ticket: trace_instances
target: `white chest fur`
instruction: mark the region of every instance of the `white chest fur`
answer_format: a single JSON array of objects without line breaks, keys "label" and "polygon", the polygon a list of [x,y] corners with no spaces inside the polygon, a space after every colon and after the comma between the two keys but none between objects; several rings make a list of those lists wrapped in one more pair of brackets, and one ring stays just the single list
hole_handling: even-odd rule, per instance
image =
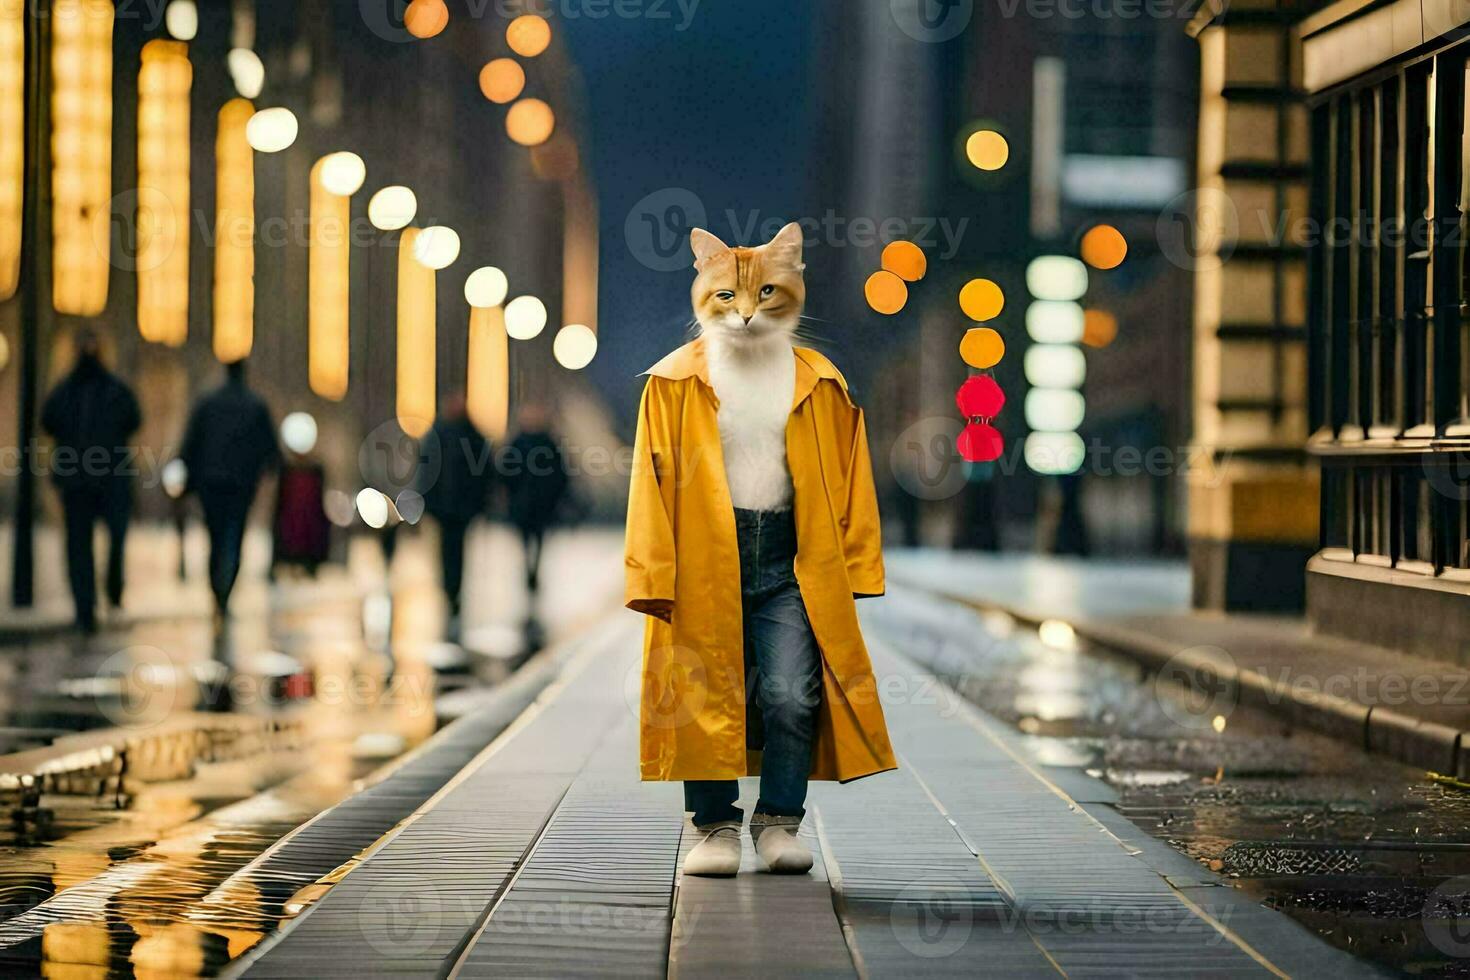
[{"label": "white chest fur", "polygon": [[733,505],[740,509],[775,510],[792,506],[793,489],[786,454],[785,433],[795,390],[795,358],[790,344],[783,338],[773,338],[773,342],[727,350],[712,342],[707,349],[709,376],[719,401],[718,420],[726,474]]}]

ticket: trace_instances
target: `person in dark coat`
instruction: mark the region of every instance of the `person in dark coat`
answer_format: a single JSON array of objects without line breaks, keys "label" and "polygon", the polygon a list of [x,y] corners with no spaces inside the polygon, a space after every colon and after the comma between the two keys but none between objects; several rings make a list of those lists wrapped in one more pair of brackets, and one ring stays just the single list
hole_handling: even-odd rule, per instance
[{"label": "person in dark coat", "polygon": [[96,630],[96,574],[92,533],[98,520],[104,521],[110,535],[105,592],[112,607],[120,607],[124,588],[124,547],[132,500],[132,462],[128,444],[141,422],[138,403],[131,389],[101,363],[96,335],[83,332],[78,338],[78,357],[75,367],[47,398],[42,411],[41,426],[56,441],[51,474],[61,497],[64,514],[68,574],[79,628],[88,634]]},{"label": "person in dark coat", "polygon": [[490,443],[467,418],[463,396],[453,396],[448,402],[420,446],[421,459],[416,488],[423,498],[425,511],[434,517],[440,528],[442,584],[453,617],[459,615],[467,531],[472,521],[485,510],[493,479],[493,461]]},{"label": "person in dark coat", "polygon": [[279,466],[280,453],[267,404],[246,386],[243,360],[226,365],[227,383],[202,397],[191,412],[181,453],[188,471],[189,489],[199,495],[210,540],[209,574],[218,612],[224,616],[238,572],[249,510],[264,472]]},{"label": "person in dark coat", "polygon": [[518,433],[508,450],[503,466],[508,486],[508,508],[510,520],[520,531],[524,545],[528,589],[534,592],[538,589],[539,569],[545,532],[555,522],[569,483],[565,460],[561,447],[549,430],[547,413],[540,405],[530,404],[521,409],[518,419]]}]

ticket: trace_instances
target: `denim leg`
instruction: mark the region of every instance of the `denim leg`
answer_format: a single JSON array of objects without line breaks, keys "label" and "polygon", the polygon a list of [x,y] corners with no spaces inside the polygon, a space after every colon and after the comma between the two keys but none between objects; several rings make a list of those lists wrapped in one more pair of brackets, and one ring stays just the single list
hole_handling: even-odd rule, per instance
[{"label": "denim leg", "polygon": [[701,827],[724,821],[742,821],[743,812],[734,805],[739,796],[739,785],[737,780],[686,780],[684,784],[685,810],[692,812],[694,826]]},{"label": "denim leg", "polygon": [[753,645],[758,676],[756,687],[764,738],[757,814],[803,817],[821,692],[820,657],[798,586],[791,584],[772,595],[748,613],[747,642]]}]

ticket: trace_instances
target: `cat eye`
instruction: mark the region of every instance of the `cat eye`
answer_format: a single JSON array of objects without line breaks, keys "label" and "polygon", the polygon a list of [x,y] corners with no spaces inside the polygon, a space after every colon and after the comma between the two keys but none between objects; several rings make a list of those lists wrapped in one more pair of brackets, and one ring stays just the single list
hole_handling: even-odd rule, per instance
[{"label": "cat eye", "polygon": [[734,292],[727,290],[716,292],[716,297],[723,301],[728,302],[734,299]]},{"label": "cat eye", "polygon": [[766,298],[774,294],[775,290],[775,286],[769,284],[762,287],[760,294],[761,298]]}]

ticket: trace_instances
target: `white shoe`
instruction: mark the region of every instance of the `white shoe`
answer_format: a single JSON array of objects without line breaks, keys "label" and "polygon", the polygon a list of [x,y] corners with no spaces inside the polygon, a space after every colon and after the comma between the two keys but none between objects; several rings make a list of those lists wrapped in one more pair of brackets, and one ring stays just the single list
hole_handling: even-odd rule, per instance
[{"label": "white shoe", "polygon": [[701,827],[696,827],[695,832],[704,835],[702,840],[691,849],[685,857],[682,870],[685,875],[712,877],[727,877],[736,875],[739,871],[741,856],[740,821],[725,821]]},{"label": "white shoe", "polygon": [[801,818],[754,814],[751,823],[751,833],[757,852],[769,872],[777,874],[805,874],[813,867],[813,855],[797,836]]}]

